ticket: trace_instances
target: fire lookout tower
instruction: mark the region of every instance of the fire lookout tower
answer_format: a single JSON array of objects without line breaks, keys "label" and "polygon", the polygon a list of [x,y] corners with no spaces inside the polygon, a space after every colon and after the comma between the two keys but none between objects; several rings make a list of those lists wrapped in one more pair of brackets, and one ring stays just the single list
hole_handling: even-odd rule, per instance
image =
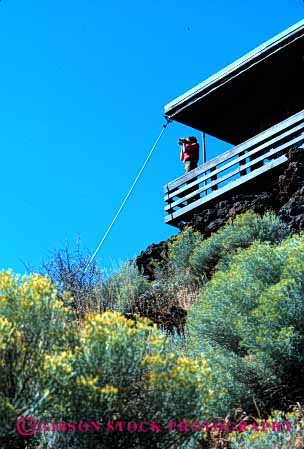
[{"label": "fire lookout tower", "polygon": [[165,106],[165,114],[169,118],[232,144],[234,147],[186,174],[164,185],[165,199],[165,222],[176,227],[187,222],[193,214],[202,211],[214,201],[218,201],[233,192],[241,192],[252,183],[263,184],[269,175],[274,173],[280,167],[287,162],[286,154],[291,148],[304,147],[304,19],[263,44],[179,97]]}]

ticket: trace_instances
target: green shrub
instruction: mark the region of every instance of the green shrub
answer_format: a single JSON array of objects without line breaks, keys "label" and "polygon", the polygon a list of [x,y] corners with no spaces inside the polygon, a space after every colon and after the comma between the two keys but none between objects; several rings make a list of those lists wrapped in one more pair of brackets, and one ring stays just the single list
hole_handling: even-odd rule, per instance
[{"label": "green shrub", "polygon": [[240,249],[249,247],[255,241],[267,241],[274,244],[279,242],[289,234],[289,229],[277,216],[271,213],[267,213],[262,217],[250,211],[238,216],[209,238],[198,243],[194,248],[192,253],[189,258],[189,265],[192,275],[198,279],[211,277],[217,265],[219,264],[218,268],[222,270],[229,265],[232,256]]},{"label": "green shrub", "polygon": [[[189,227],[169,241],[168,246],[168,258],[165,264],[156,265],[155,272],[155,280],[151,282],[150,286],[146,294],[140,299],[139,310],[143,311],[146,316],[155,317],[157,322],[164,324],[164,328],[171,331],[173,328],[179,332],[183,333],[184,323],[184,319],[180,320],[174,318],[171,312],[173,308],[177,307],[184,311],[188,309],[195,299],[197,295],[197,287],[194,282],[189,270],[189,258],[195,248],[203,239],[202,235]],[[172,316],[172,320],[168,317]]]},{"label": "green shrub", "polygon": [[176,236],[172,238],[168,245],[168,260],[170,265],[174,271],[178,272],[189,269],[189,259],[194,249],[203,241],[203,237],[201,233],[194,231],[190,226],[185,229]]},{"label": "green shrub", "polygon": [[102,305],[102,310],[114,310],[123,313],[129,312],[130,310],[134,310],[137,298],[144,293],[150,288],[150,284],[139,272],[135,264],[129,262],[121,265],[121,267],[115,272],[109,275],[107,279],[101,283],[97,289],[97,295],[99,296],[99,300]]},{"label": "green shrub", "polygon": [[19,439],[15,429],[17,418],[23,415],[30,415],[40,412],[47,407],[48,393],[43,387],[42,372],[45,354],[51,351],[61,350],[63,345],[73,345],[73,325],[71,311],[63,305],[62,301],[57,301],[57,293],[49,278],[34,274],[30,276],[18,277],[8,271],[0,273],[0,437],[11,438],[11,442]]},{"label": "green shrub", "polygon": [[[45,361],[46,376],[49,380],[48,388],[54,400],[52,411],[53,416],[79,422],[85,416],[89,420],[109,422],[118,421],[149,421],[160,422],[163,430],[159,433],[150,433],[106,432],[105,426],[101,433],[71,436],[70,445],[79,448],[95,447],[102,448],[138,448],[155,447],[166,448],[194,437],[193,435],[167,431],[168,422],[171,418],[177,420],[196,420],[201,416],[207,416],[212,399],[212,393],[209,388],[211,374],[206,361],[202,359],[193,360],[189,358],[179,356],[175,353],[167,353],[165,336],[155,327],[151,327],[150,321],[140,317],[136,321],[130,320],[115,312],[107,312],[101,315],[94,315],[87,317],[80,330],[80,347],[74,352],[67,351],[51,356],[47,355]],[[67,435],[61,437],[66,442]],[[61,444],[60,438],[56,443]]]},{"label": "green shrub", "polygon": [[69,304],[76,312],[78,318],[82,318],[88,313],[96,312],[101,313],[107,310],[115,310],[124,313],[135,307],[134,306],[135,299],[142,294],[150,287],[150,283],[140,274],[134,262],[126,262],[108,272],[102,271],[98,266],[95,259],[89,263],[90,259],[88,255],[81,253],[79,246],[73,251],[67,247],[55,252],[51,260],[43,264],[42,273],[48,275],[58,290],[58,295],[69,292],[73,299]]},{"label": "green shrub", "polygon": [[[13,276],[11,272],[2,272],[0,276],[0,421],[1,427],[0,442],[1,448],[24,447],[24,441],[17,433],[15,429],[17,419],[22,416],[32,416],[39,422],[64,421],[68,422],[95,421],[101,425],[101,431],[96,433],[52,432],[39,432],[28,442],[28,447],[43,449],[58,447],[78,449],[91,448],[169,448],[177,446],[191,449],[199,435],[193,433],[169,432],[167,427],[170,420],[197,420],[211,412],[214,400],[210,386],[212,382],[211,371],[206,360],[202,358],[190,358],[175,351],[168,351],[166,337],[145,318],[134,317],[131,321],[115,311],[88,315],[80,324],[75,318],[70,308],[66,306],[71,299],[69,295],[63,295],[58,300],[58,293],[48,277],[34,275],[23,277]],[[160,422],[162,432],[105,432],[104,423],[120,420],[130,422],[150,421]]]},{"label": "green shrub", "polygon": [[248,390],[252,396],[258,395],[262,404],[269,404],[273,399],[281,405],[287,394],[295,401],[302,397],[303,391],[300,375],[303,371],[304,343],[303,313],[304,257],[304,236],[289,238],[279,245],[275,246],[265,243],[255,243],[248,249],[238,252],[231,260],[229,267],[223,271],[217,271],[213,278],[203,288],[199,299],[190,312],[188,324],[193,346],[199,350],[203,341],[207,340],[215,348],[224,348],[239,357],[242,370],[235,371],[235,378],[248,386]]},{"label": "green shrub", "polygon": [[[232,432],[228,438],[231,449],[297,449],[303,447],[302,445],[304,438],[304,428],[303,421],[298,413],[290,413],[284,414],[280,412],[275,412],[264,421],[265,430],[263,432],[263,424],[260,419],[256,421],[257,427],[261,430],[257,431],[250,428],[249,424],[246,432]],[[277,430],[276,425],[281,422],[281,431]],[[274,425],[274,429],[272,429],[272,425]],[[288,421],[287,425],[284,423]],[[266,428],[267,425],[270,426]]]}]

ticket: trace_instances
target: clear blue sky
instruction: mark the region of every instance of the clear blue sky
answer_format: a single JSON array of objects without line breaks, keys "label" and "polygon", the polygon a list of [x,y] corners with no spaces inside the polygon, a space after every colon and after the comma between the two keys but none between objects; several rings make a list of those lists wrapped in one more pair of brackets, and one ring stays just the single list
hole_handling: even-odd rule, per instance
[{"label": "clear blue sky", "polygon": [[[49,257],[49,253],[69,242],[72,246],[79,237],[83,248],[94,250],[141,165],[163,122],[163,105],[274,35],[303,18],[304,0],[211,0],[147,0],[143,1],[61,0],[3,0],[0,4],[0,34],[1,56],[0,88],[1,210],[1,267],[24,271],[22,260],[36,266]],[[191,129],[172,123],[154,155],[128,204],[104,245],[99,256],[100,265],[107,266],[113,261],[125,260],[137,254],[149,244],[167,238],[177,231],[163,223],[163,185],[183,173],[179,158],[178,137],[193,134]],[[213,141],[209,158],[221,151],[221,145]]]}]

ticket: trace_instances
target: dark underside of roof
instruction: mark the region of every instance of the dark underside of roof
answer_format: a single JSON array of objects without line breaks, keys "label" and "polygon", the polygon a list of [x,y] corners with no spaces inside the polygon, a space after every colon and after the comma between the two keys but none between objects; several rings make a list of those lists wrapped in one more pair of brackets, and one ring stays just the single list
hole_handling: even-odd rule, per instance
[{"label": "dark underside of roof", "polygon": [[304,38],[302,30],[302,36],[282,48],[272,48],[270,55],[264,54],[259,60],[250,62],[249,66],[240,66],[238,70],[221,79],[211,89],[194,94],[179,105],[173,106],[171,110],[167,112],[168,116],[177,121],[236,145],[303,109],[304,99]]}]

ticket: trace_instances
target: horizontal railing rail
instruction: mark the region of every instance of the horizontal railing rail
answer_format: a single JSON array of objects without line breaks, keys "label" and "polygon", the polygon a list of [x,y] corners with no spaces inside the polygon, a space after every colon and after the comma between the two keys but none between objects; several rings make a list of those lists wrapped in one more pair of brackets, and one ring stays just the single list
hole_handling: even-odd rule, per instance
[{"label": "horizontal railing rail", "polygon": [[166,194],[164,199],[167,204],[165,208],[166,213],[165,222],[176,225],[186,213],[206,203],[214,198],[279,165],[287,160],[285,155],[290,148],[299,146],[304,140],[304,110],[266,130],[254,137],[211,160],[186,174],[165,185],[164,190]]}]

